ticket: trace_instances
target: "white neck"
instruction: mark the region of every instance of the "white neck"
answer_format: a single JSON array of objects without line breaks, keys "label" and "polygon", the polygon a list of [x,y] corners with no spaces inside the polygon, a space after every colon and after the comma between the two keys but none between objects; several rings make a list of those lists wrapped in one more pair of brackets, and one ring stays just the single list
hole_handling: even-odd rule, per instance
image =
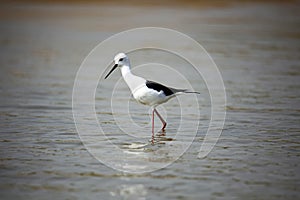
[{"label": "white neck", "polygon": [[121,72],[124,79],[125,79],[125,76],[132,73],[131,72],[131,71],[129,66],[127,65],[123,65],[121,68]]},{"label": "white neck", "polygon": [[132,74],[129,66],[127,65],[123,65],[121,68],[121,72],[124,79],[127,84],[132,92],[134,93],[137,89],[144,85],[146,80],[140,77],[136,76]]}]

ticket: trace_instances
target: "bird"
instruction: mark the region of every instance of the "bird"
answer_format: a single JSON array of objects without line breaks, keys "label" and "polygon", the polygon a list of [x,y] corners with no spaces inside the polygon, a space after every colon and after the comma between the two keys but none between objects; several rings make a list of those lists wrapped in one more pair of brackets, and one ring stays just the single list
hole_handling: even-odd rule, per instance
[{"label": "bird", "polygon": [[156,107],[166,102],[175,97],[179,94],[187,93],[191,93],[200,94],[199,92],[191,91],[187,89],[178,89],[166,86],[157,82],[151,81],[135,75],[131,71],[130,58],[124,53],[118,53],[114,58],[114,65],[104,78],[106,80],[114,70],[119,67],[123,78],[127,84],[132,93],[135,100],[140,103],[152,107],[152,139],[151,141],[154,145],[154,114],[156,114],[160,120],[162,124],[161,132],[163,136],[164,134],[167,123],[163,118],[157,111]]}]

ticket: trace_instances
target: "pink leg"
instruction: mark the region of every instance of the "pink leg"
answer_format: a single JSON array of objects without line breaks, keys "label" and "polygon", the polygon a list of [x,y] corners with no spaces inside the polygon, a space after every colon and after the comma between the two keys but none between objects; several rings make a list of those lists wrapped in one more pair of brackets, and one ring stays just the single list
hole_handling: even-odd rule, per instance
[{"label": "pink leg", "polygon": [[155,108],[152,112],[152,140],[151,141],[153,145],[154,143],[154,112]]},{"label": "pink leg", "polygon": [[157,114],[157,115],[161,121],[163,125],[162,129],[161,129],[163,133],[165,130],[165,128],[167,124],[166,122],[161,116],[155,108],[154,109],[153,111]]}]

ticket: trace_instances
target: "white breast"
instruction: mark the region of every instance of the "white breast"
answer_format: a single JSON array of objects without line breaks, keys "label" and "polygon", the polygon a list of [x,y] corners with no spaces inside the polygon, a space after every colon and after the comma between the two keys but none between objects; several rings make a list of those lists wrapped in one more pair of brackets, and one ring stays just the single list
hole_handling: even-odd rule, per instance
[{"label": "white breast", "polygon": [[134,91],[133,94],[134,98],[139,102],[145,105],[148,105],[152,106],[160,104],[165,102],[170,99],[164,95],[163,91],[158,92],[158,91],[151,89],[150,89],[144,84],[145,85],[141,87]]},{"label": "white breast", "polygon": [[158,105],[167,101],[174,96],[170,95],[172,96],[167,96],[162,92],[164,91],[157,91],[147,87],[146,85],[146,81],[144,78],[133,75],[130,71],[130,70],[129,66],[122,66],[121,69],[122,75],[125,81],[129,87],[132,93],[134,98],[140,103],[145,105],[154,106]]}]

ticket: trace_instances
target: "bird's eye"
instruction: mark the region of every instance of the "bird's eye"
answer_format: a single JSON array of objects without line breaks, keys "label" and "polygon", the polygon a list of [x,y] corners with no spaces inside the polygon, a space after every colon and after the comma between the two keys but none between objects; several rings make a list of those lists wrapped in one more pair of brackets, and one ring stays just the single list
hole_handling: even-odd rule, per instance
[{"label": "bird's eye", "polygon": [[120,58],[119,61],[123,61],[123,58]]}]

